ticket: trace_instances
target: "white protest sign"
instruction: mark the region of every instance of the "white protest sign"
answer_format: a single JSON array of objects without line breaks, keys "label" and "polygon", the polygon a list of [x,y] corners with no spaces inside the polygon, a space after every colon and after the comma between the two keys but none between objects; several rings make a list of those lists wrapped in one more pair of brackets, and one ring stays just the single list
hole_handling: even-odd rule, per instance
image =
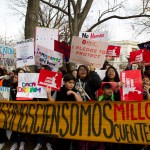
[{"label": "white protest sign", "polygon": [[107,41],[108,39],[108,32],[79,32],[79,37],[84,38],[96,40],[101,41]]},{"label": "white protest sign", "polygon": [[35,65],[34,54],[34,43],[32,39],[28,39],[20,42],[17,42],[16,49],[16,64],[17,68],[20,67],[24,67],[25,65],[27,66],[31,65]]},{"label": "white protest sign", "polygon": [[58,29],[53,29],[41,27],[36,27],[35,40],[35,53],[37,49],[37,45],[39,45],[49,49],[54,50],[54,40],[58,40],[58,35],[59,37],[58,33]]},{"label": "white protest sign", "polygon": [[63,59],[63,54],[49,49],[42,47],[38,45],[37,46],[37,53],[35,55],[35,61],[37,66],[46,65],[50,66],[51,70],[54,71],[58,71],[58,68],[61,67]]},{"label": "white protest sign", "polygon": [[96,69],[95,72],[97,72],[97,73],[101,79],[102,81],[104,79],[106,72],[106,70],[102,70]]},{"label": "white protest sign", "polygon": [[93,63],[93,65],[97,68],[101,68],[104,62],[108,45],[108,43],[106,42],[97,41],[88,39],[85,39],[73,36],[72,40],[71,49],[70,58],[70,62],[76,63],[79,64],[89,65],[89,63]]},{"label": "white protest sign", "polygon": [[14,64],[14,48],[12,47],[0,44],[0,65],[9,66],[13,66]]},{"label": "white protest sign", "polygon": [[38,83],[39,73],[19,73],[18,78],[18,84],[17,97],[33,98],[47,98],[47,96],[46,89],[40,86],[38,86]]},{"label": "white protest sign", "polygon": [[0,100],[8,100],[9,102],[10,96],[10,88],[9,87],[5,87],[1,86],[0,89]]}]

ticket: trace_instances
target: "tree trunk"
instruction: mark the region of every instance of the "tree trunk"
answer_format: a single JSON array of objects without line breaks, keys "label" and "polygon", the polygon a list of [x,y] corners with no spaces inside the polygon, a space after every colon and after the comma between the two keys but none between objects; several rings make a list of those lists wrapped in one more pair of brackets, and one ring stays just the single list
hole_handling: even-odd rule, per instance
[{"label": "tree trunk", "polygon": [[33,38],[34,36],[35,31],[35,27],[38,25],[38,21],[39,5],[39,0],[28,0],[28,4],[27,9],[25,21],[25,39]]}]

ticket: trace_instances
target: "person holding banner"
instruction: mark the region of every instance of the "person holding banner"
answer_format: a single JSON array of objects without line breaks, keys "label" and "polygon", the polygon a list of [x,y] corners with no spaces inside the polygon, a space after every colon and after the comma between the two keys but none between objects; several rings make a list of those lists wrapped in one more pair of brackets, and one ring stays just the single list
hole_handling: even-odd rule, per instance
[{"label": "person holding banner", "polygon": [[[61,87],[60,91],[58,91],[52,95],[51,92],[52,92],[50,87],[47,87],[47,93],[48,99],[50,102],[61,101],[73,101],[82,102],[82,98],[75,92],[77,92],[74,88],[75,82],[75,78],[74,76],[70,74],[66,74],[63,79],[64,83],[64,85],[65,86]],[[66,150],[70,150],[71,142],[70,140],[62,139],[56,139],[56,143],[55,150],[59,150],[62,149]]]},{"label": "person holding banner", "polygon": [[[19,150],[24,150],[25,146],[25,134],[13,131],[11,136],[11,140],[13,143],[10,149],[11,150],[16,150],[18,147],[18,143],[17,145],[18,140],[21,141],[20,144]],[[13,80],[11,85],[10,88],[10,92],[11,100],[15,101],[16,99],[17,90],[18,84],[18,73],[25,73],[25,72],[22,68],[18,68],[17,70],[16,68],[16,72],[12,80]]]},{"label": "person holding banner", "polygon": [[[78,91],[85,102],[88,101],[92,100],[96,101],[98,100],[96,95],[96,91],[100,88],[101,84],[101,80],[99,76],[95,71],[95,68],[92,63],[91,65],[90,63],[89,67],[88,67],[84,65],[80,65],[78,68],[77,73],[77,77],[75,87]],[[74,145],[78,150],[104,150],[104,144],[100,142],[94,142],[78,141],[79,142],[75,142]]]}]

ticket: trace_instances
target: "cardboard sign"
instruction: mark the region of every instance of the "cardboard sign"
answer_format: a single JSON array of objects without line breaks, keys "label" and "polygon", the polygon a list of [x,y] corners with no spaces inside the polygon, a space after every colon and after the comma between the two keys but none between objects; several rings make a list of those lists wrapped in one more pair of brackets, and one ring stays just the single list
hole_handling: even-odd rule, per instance
[{"label": "cardboard sign", "polygon": [[19,73],[18,78],[18,84],[17,97],[30,98],[47,98],[47,96],[46,89],[40,86],[38,86],[38,83],[39,73]]},{"label": "cardboard sign", "polygon": [[130,52],[130,64],[139,63],[137,62],[142,62],[143,60],[142,50],[138,50],[136,51]]},{"label": "cardboard sign", "polygon": [[48,49],[54,50],[54,40],[58,40],[58,35],[59,37],[58,33],[58,29],[53,29],[41,27],[36,27],[35,38],[35,53],[37,49],[37,45],[39,45]]},{"label": "cardboard sign", "polygon": [[145,49],[150,50],[150,41],[147,42],[138,44],[138,47],[141,49]]},{"label": "cardboard sign", "polygon": [[54,50],[63,54],[64,56],[64,60],[65,58],[66,62],[68,62],[70,57],[70,51],[71,47],[67,45],[68,44],[64,42],[60,42],[55,40],[54,43]]},{"label": "cardboard sign", "polygon": [[107,52],[106,56],[109,57],[119,57],[120,55],[120,51],[121,47],[119,46],[108,45]]},{"label": "cardboard sign", "polygon": [[108,32],[79,32],[79,37],[84,38],[96,40],[101,41],[107,41],[108,39]]},{"label": "cardboard sign", "polygon": [[0,86],[0,100],[5,100],[9,101],[10,97],[10,89],[11,88],[7,87]]},{"label": "cardboard sign", "polygon": [[49,71],[47,70],[41,69],[40,72],[38,83],[38,85],[42,86],[47,87],[47,86],[53,88],[53,90],[59,90],[61,86],[62,78],[62,73]]},{"label": "cardboard sign", "polygon": [[105,58],[108,45],[108,43],[106,42],[95,41],[93,40],[85,39],[74,36],[73,35],[71,47],[70,62],[75,62],[73,63],[80,64],[89,65],[91,63],[97,68],[101,68],[103,65]]},{"label": "cardboard sign", "polygon": [[32,39],[27,39],[27,40],[19,42],[17,42],[16,49],[16,64],[17,68],[22,67],[31,65],[35,65],[34,54],[34,43]]},{"label": "cardboard sign", "polygon": [[149,128],[150,124],[150,112],[149,114],[150,106],[150,101],[136,102],[85,102],[81,103],[73,102],[75,103],[63,102],[57,102],[53,103],[47,102],[10,102],[0,101],[0,109],[1,107],[0,116],[0,128],[13,131],[22,132],[30,134],[45,134],[54,136],[60,138],[74,140],[92,141],[112,143],[126,143],[131,144],[150,145],[150,132]]},{"label": "cardboard sign", "polygon": [[122,88],[120,89],[121,93],[121,100],[125,101],[129,101],[133,100],[138,101],[142,101],[143,99],[143,90],[142,83],[141,70],[131,70],[127,71],[124,71],[120,72],[120,76],[121,82],[123,82],[124,83]]},{"label": "cardboard sign", "polygon": [[46,65],[50,66],[51,70],[54,71],[58,71],[58,68],[61,67],[63,60],[63,54],[59,53],[60,52],[53,51],[49,49],[42,47],[38,45],[37,48],[37,53],[35,55],[35,61],[37,66]]},{"label": "cardboard sign", "polygon": [[14,48],[12,48],[12,47],[0,44],[0,65],[5,66],[5,67],[8,66],[14,66],[15,65],[14,56]]}]

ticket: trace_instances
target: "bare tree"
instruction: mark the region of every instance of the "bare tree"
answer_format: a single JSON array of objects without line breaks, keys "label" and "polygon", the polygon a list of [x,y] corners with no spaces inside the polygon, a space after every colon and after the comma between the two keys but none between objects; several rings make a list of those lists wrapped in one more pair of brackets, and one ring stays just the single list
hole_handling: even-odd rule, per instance
[{"label": "bare tree", "polygon": [[[68,0],[68,11],[64,10],[62,7],[54,5],[53,3],[45,1],[46,0],[39,0],[42,2],[46,4],[55,9],[57,9],[61,11],[66,15],[68,16],[70,25],[71,36],[74,35],[78,35],[89,12],[91,8],[94,1],[95,0],[86,0],[86,2],[81,0]],[[87,31],[91,31],[99,25],[109,20],[114,18],[119,19],[127,19],[145,17],[150,17],[150,13],[149,15],[146,10],[148,5],[143,5],[142,10],[136,14],[131,14],[122,16],[118,15],[117,16],[117,11],[122,8],[124,8],[123,5],[123,4],[125,1],[118,2],[117,0],[113,0],[113,1],[108,0],[104,2],[108,3],[107,4],[107,8],[105,11],[101,12],[101,10],[99,10],[99,14],[97,16],[97,21],[92,24],[91,25],[87,30]]]}]

